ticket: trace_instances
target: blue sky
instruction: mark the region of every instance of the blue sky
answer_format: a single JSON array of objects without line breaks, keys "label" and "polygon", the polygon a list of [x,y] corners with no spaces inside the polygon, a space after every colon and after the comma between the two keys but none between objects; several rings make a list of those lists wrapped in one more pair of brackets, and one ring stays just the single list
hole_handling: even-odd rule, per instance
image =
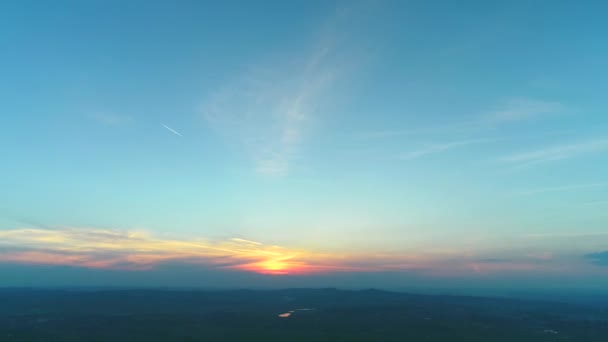
[{"label": "blue sky", "polygon": [[[266,284],[285,284],[276,276],[297,274],[313,286],[364,275],[366,285],[398,286],[414,273],[422,284],[436,284],[448,279],[465,279],[468,285],[504,279],[517,286],[534,274],[547,278],[571,276],[577,283],[600,286],[608,280],[604,251],[608,250],[608,119],[605,102],[608,49],[606,43],[605,4],[598,2],[515,1],[501,4],[478,1],[262,2],[118,1],[58,2],[14,2],[0,5],[0,106],[2,173],[0,183],[0,256],[5,274],[0,284],[20,284],[15,271],[27,273],[42,267],[68,267],[78,280],[102,268],[101,283],[111,285],[114,272],[131,272],[135,283],[157,284],[168,264],[189,268],[193,263],[209,272],[259,273]],[[64,283],[78,282],[67,276]]]}]

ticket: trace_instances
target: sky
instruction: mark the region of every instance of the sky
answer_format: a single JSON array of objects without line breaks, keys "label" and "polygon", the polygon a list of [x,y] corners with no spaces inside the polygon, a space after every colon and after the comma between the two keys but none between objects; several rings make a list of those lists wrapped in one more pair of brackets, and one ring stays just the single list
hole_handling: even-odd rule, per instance
[{"label": "sky", "polygon": [[4,1],[0,7],[0,286],[381,287],[533,287],[604,288],[608,283],[608,116],[605,101],[608,88],[606,2],[546,1],[248,1]]}]

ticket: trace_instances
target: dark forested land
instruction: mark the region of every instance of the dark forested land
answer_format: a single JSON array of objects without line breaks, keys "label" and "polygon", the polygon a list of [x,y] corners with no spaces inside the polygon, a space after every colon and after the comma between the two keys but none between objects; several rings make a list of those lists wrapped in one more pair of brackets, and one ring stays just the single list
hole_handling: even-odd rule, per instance
[{"label": "dark forested land", "polygon": [[[353,291],[330,289],[293,289],[266,291],[130,290],[56,290],[4,289],[0,292],[0,341],[114,341],[401,341],[608,341],[608,308],[541,301],[457,296],[416,295],[374,290]],[[289,317],[278,317],[284,313],[291,313]]]}]

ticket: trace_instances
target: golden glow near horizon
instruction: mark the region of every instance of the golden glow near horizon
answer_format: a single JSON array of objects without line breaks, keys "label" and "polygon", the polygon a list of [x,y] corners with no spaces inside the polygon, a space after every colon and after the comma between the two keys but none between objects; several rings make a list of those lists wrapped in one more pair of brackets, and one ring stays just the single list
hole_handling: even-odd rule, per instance
[{"label": "golden glow near horizon", "polygon": [[500,263],[469,260],[460,253],[438,256],[411,253],[398,255],[354,253],[324,254],[267,245],[259,242],[237,238],[221,241],[161,239],[142,232],[122,232],[92,228],[63,228],[54,230],[40,229],[19,229],[0,231],[0,262],[13,263],[56,265],[103,269],[147,270],[166,263],[177,262],[195,264],[223,269],[237,270],[272,275],[298,275],[315,273],[396,271],[415,270],[437,275],[470,272],[477,274],[486,274],[493,271],[533,271],[539,267],[533,262],[521,262],[513,261]]},{"label": "golden glow near horizon", "polygon": [[269,247],[257,242],[235,238],[227,241],[211,242],[203,240],[184,241],[180,240],[165,240],[156,238],[144,233],[127,233],[98,229],[81,229],[67,228],[56,230],[30,229],[19,229],[0,232],[0,246],[4,247],[0,255],[0,261],[40,264],[60,264],[93,268],[126,269],[149,269],[160,263],[176,260],[228,267],[259,264],[258,268],[251,268],[247,270],[277,272],[286,270],[289,264],[281,261],[288,258],[285,249],[275,246]]},{"label": "golden glow near horizon", "polygon": [[179,240],[159,239],[144,233],[125,233],[108,230],[67,228],[55,230],[33,229],[19,229],[0,232],[0,262],[7,262],[77,266],[91,268],[124,269],[149,269],[159,264],[172,261],[204,264],[222,268],[235,269],[270,274],[280,274],[301,273],[313,270],[305,262],[294,258],[312,259],[316,257],[302,251],[295,252],[278,246],[267,246],[259,242],[236,238],[225,241],[212,242],[204,240],[183,241]]}]

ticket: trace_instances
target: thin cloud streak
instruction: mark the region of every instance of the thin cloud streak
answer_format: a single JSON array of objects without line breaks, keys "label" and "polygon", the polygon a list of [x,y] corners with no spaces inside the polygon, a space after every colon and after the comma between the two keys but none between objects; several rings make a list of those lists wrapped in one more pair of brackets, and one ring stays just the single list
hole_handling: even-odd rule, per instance
[{"label": "thin cloud streak", "polygon": [[262,243],[249,240],[238,238],[233,238],[230,240],[238,242],[243,242],[258,245],[262,245]]},{"label": "thin cloud streak", "polygon": [[528,195],[532,195],[550,192],[558,192],[575,190],[593,188],[604,187],[608,186],[608,182],[599,182],[595,183],[581,184],[562,186],[541,188],[535,189],[525,190],[515,193],[515,195],[519,195],[523,196]]},{"label": "thin cloud streak", "polygon": [[555,237],[564,238],[582,238],[595,237],[608,236],[608,232],[574,232],[570,233],[540,233],[528,234],[524,237],[533,238],[557,238]]},{"label": "thin cloud streak", "polygon": [[567,108],[559,102],[546,101],[524,98],[518,98],[509,101],[500,109],[475,117],[470,117],[466,120],[458,122],[445,123],[440,125],[402,129],[381,130],[377,131],[366,132],[360,135],[361,138],[370,139],[375,139],[405,136],[415,136],[424,135],[445,134],[449,132],[473,132],[482,131],[494,128],[497,126],[528,121],[539,118],[546,117],[562,112]]},{"label": "thin cloud streak", "polygon": [[565,109],[565,106],[558,102],[553,102],[530,99],[522,98],[510,100],[505,107],[499,110],[484,115],[480,118],[480,122],[492,125],[527,121],[539,118],[557,113]]},{"label": "thin cloud streak", "polygon": [[453,149],[470,145],[492,141],[494,141],[489,139],[476,139],[474,140],[455,141],[451,142],[443,143],[428,144],[422,148],[417,150],[411,151],[404,154],[398,156],[397,159],[404,160],[410,160],[419,158],[427,155],[444,152]]},{"label": "thin cloud streak", "polygon": [[418,127],[417,128],[380,130],[374,131],[364,132],[358,135],[359,138],[366,139],[378,139],[411,136],[418,136],[440,134],[451,132],[464,132],[473,130],[477,130],[480,126],[479,122],[475,121],[467,121],[463,122],[446,123],[442,125]]},{"label": "thin cloud streak", "polygon": [[542,149],[539,149],[505,156],[498,159],[501,162],[506,163],[515,164],[521,167],[529,166],[554,161],[564,160],[574,158],[582,155],[608,151],[608,139],[597,139],[570,144],[558,145]]},{"label": "thin cloud streak", "polygon": [[183,137],[183,135],[173,129],[162,123],[161,124],[162,126],[171,132],[181,137]]},{"label": "thin cloud streak", "polygon": [[608,205],[608,200],[602,200],[598,201],[593,201],[582,203],[580,204],[583,206],[597,206]]}]

